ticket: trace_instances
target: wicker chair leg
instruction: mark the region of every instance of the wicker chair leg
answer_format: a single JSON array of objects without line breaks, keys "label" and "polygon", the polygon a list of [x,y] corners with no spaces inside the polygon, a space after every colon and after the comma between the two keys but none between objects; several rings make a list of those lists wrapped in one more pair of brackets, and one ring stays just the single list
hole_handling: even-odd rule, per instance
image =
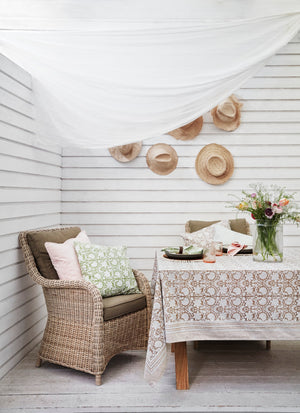
[{"label": "wicker chair leg", "polygon": [[270,350],[271,348],[271,340],[267,340],[266,343],[266,350]]},{"label": "wicker chair leg", "polygon": [[95,375],[95,382],[97,386],[100,386],[101,384],[101,375]]},{"label": "wicker chair leg", "polygon": [[35,368],[36,366],[37,368],[41,367],[42,361],[42,360],[39,356],[36,360]]}]

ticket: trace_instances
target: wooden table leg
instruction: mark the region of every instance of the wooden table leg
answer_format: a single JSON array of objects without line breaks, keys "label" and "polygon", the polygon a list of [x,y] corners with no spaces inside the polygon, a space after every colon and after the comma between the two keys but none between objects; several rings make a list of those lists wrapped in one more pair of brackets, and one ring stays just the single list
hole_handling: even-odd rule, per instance
[{"label": "wooden table leg", "polygon": [[187,353],[186,342],[178,342],[180,343],[175,343],[175,359],[176,381],[176,389],[179,390],[188,390],[189,388],[188,366]]},{"label": "wooden table leg", "polygon": [[175,343],[171,343],[171,352],[174,353],[175,351]]}]

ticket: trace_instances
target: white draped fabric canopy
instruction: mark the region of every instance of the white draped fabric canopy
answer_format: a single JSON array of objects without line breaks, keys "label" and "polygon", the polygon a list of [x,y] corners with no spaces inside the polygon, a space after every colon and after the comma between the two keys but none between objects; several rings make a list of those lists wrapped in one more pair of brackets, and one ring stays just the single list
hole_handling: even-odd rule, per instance
[{"label": "white draped fabric canopy", "polygon": [[212,108],[236,90],[249,78],[254,75],[270,56],[287,43],[298,32],[300,25],[300,0],[292,0],[85,0],[0,0],[0,52],[21,66],[32,75],[37,119],[37,136],[44,141],[55,142],[64,146],[109,147],[157,136],[187,124]]}]

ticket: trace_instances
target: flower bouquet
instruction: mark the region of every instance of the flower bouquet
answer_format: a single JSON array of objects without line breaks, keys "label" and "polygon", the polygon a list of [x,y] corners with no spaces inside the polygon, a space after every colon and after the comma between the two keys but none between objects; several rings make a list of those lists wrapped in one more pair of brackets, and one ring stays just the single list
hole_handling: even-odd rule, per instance
[{"label": "flower bouquet", "polygon": [[261,184],[252,184],[249,191],[242,191],[243,197],[236,203],[230,203],[230,205],[239,210],[245,212],[250,212],[252,218],[257,222],[253,236],[253,258],[257,261],[282,261],[283,257],[282,226],[282,222],[300,222],[300,215],[299,210],[294,201],[294,194],[288,194],[284,188],[273,185],[268,188]]}]

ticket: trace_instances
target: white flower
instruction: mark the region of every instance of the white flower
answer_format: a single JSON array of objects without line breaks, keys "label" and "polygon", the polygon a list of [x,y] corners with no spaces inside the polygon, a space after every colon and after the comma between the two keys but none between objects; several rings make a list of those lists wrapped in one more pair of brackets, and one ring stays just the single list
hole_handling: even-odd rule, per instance
[{"label": "white flower", "polygon": [[279,205],[278,207],[275,203],[274,205],[273,203],[272,208],[273,213],[280,214],[284,211],[283,210]]}]

